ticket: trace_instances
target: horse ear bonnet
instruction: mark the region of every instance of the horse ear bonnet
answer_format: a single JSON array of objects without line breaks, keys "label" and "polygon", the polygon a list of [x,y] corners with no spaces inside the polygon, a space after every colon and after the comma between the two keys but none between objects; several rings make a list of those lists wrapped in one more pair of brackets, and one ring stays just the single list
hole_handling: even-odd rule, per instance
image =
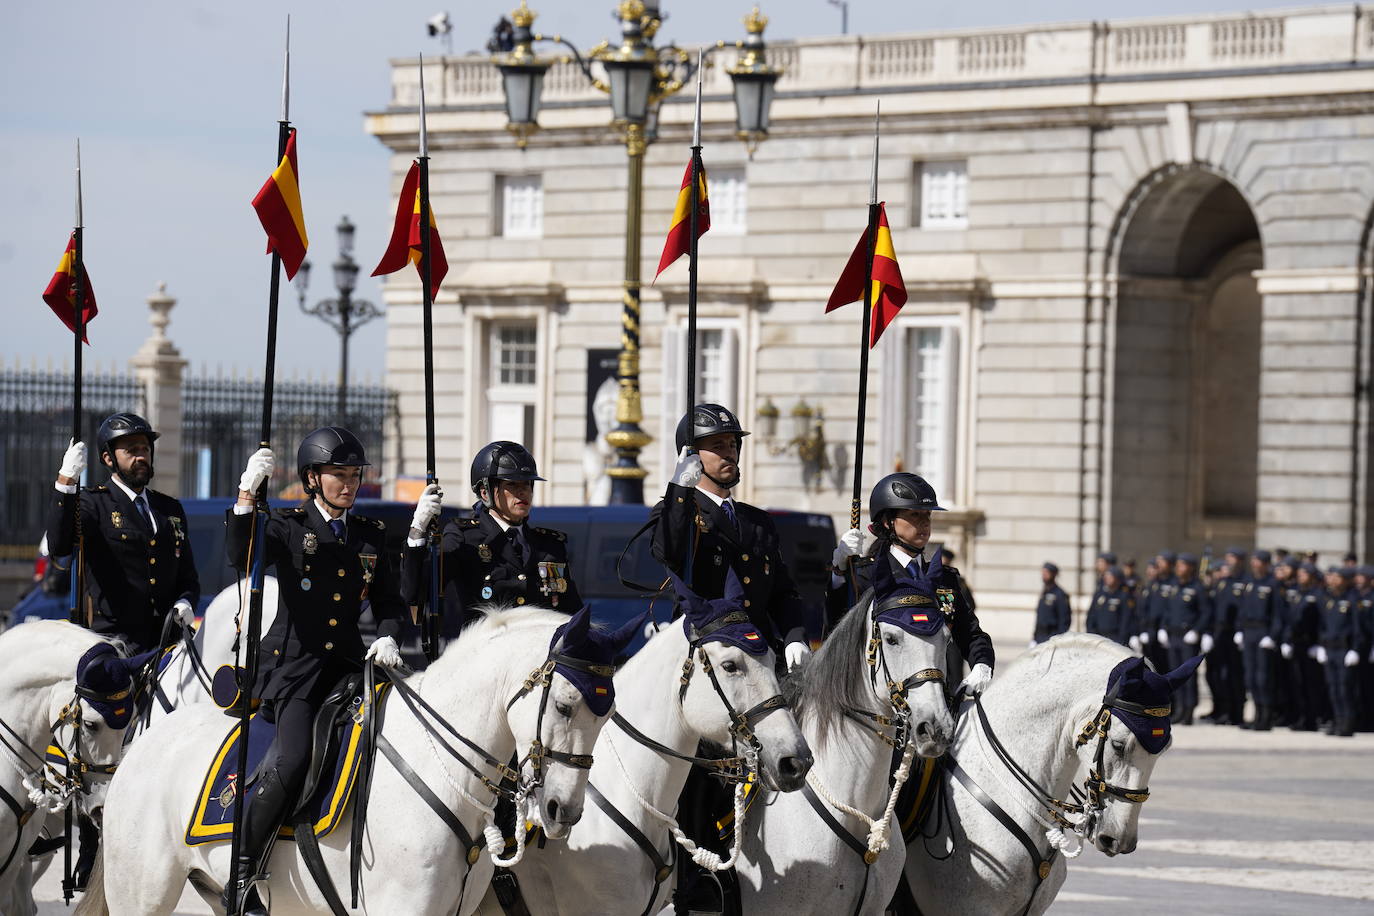
[{"label": "horse ear bonnet", "polygon": [[689,638],[700,642],[717,641],[733,645],[753,655],[762,655],[769,651],[768,642],[752,622],[744,605],[744,589],[732,566],[726,571],[725,596],[718,599],[705,599],[696,594],[678,577],[670,571],[669,575],[685,618]]},{"label": "horse ear bonnet", "polygon": [[615,635],[592,627],[590,607],[586,605],[556,630],[551,641],[551,651],[588,664],[591,670],[556,661],[554,670],[575,686],[583,696],[589,709],[597,716],[605,716],[610,710],[614,701],[613,672],[616,657],[623,646],[616,645]]},{"label": "horse ear bonnet", "polygon": [[78,662],[76,674],[77,693],[88,706],[98,712],[109,728],[122,729],[129,724],[134,708],[134,699],[132,694],[133,672],[147,660],[147,656],[129,660],[123,659],[111,643],[101,642],[88,649]]},{"label": "horse ear bonnet", "polygon": [[1141,707],[1143,713],[1116,706],[1112,707],[1112,714],[1128,727],[1146,750],[1157,755],[1168,745],[1171,734],[1170,716],[1173,691],[1192,675],[1201,660],[1201,655],[1187,661],[1176,670],[1165,675],[1154,673],[1140,657],[1131,657],[1120,662],[1109,675],[1107,692],[1104,702],[1119,700]]},{"label": "horse ear bonnet", "polygon": [[905,570],[894,572],[887,557],[880,557],[874,562],[872,615],[876,622],[894,625],[914,635],[926,637],[937,635],[946,623],[937,600],[934,583],[942,568],[938,551],[924,574],[914,569],[915,563],[908,565]]}]

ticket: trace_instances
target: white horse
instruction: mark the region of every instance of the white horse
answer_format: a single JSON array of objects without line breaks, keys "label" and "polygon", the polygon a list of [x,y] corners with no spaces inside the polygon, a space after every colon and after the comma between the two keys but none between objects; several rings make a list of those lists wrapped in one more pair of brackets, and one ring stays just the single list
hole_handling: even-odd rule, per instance
[{"label": "white horse", "polygon": [[[944,690],[943,668],[950,635],[938,610],[918,614],[921,632],[916,634],[885,615],[875,620],[871,593],[848,613],[801,672],[785,681],[786,694],[817,757],[805,792],[777,796],[748,824],[738,872],[742,911],[752,916],[882,914],[896,887],[907,854],[898,828],[892,843],[896,794],[912,771],[914,756],[939,757],[945,752],[954,727]],[[903,754],[894,775],[894,753]],[[822,805],[830,820],[816,812]],[[879,640],[873,655],[870,639]],[[892,786],[890,774],[901,780]]]},{"label": "white horse", "polygon": [[[588,755],[606,718],[593,715],[580,691],[557,671],[540,681],[556,648],[550,645],[556,628],[570,621],[565,614],[528,607],[494,610],[468,628],[429,669],[404,681],[458,733],[502,763],[540,738],[544,751],[542,784],[534,791],[532,816],[550,836],[561,836],[580,818],[588,770],[561,762],[569,755]],[[106,807],[103,858],[91,888],[78,913],[110,913],[114,916],[154,916],[171,913],[188,879],[213,908],[229,873],[229,843],[187,847],[183,837],[211,758],[230,726],[221,709],[200,704],[175,711],[135,744],[111,787]],[[490,860],[462,842],[384,754],[378,754],[372,782],[362,857],[358,913],[451,915],[472,912],[493,873]],[[499,852],[499,831],[483,830],[491,821],[493,796],[478,777],[442,749],[441,735],[488,779],[499,782],[500,774],[447,732],[427,729],[397,694],[398,686],[388,696],[380,734],[471,838],[486,836],[489,848]],[[328,911],[326,902],[293,843],[278,842],[269,862],[270,880],[259,886],[275,916]],[[324,862],[346,904],[352,810],[320,844]]]},{"label": "white horse", "polygon": [[[32,897],[33,872],[27,860],[28,851],[46,824],[61,831],[61,800],[71,795],[80,812],[99,819],[109,775],[98,771],[114,765],[120,757],[125,729],[109,727],[100,713],[76,696],[77,663],[94,644],[109,641],[84,628],[62,621],[38,621],[13,627],[0,635],[0,802],[0,911],[17,916],[37,912]],[[93,766],[95,770],[77,776],[77,784],[62,786],[65,772],[45,769],[45,755],[50,744],[62,748],[71,761]]]},{"label": "white horse", "polygon": [[[1036,646],[1001,673],[980,699],[986,723],[975,704],[966,705],[956,725],[935,804],[947,816],[943,828],[915,839],[908,847],[905,875],[921,915],[936,916],[1041,914],[1050,906],[1066,877],[1066,857],[1076,856],[1079,842],[1089,842],[1110,856],[1135,850],[1141,804],[1148,796],[1147,783],[1161,752],[1168,748],[1168,693],[1191,675],[1196,661],[1170,673],[1160,704],[1144,711],[1159,751],[1153,754],[1121,719],[1122,705],[1108,706],[1108,676],[1123,661],[1145,665],[1124,647],[1103,637],[1067,633]],[[1089,772],[1087,813],[1075,812],[1068,801],[1079,770]],[[1017,826],[1012,831],[990,810],[988,802]]]},{"label": "white horse", "polygon": [[[685,617],[656,634],[616,675],[617,715],[598,739],[588,792],[591,801],[582,820],[565,842],[530,849],[515,870],[527,907],[535,916],[604,916],[653,912],[672,895],[666,866],[673,861],[672,813],[692,765],[689,761],[702,739],[728,748],[733,738],[731,716],[701,663],[694,661],[690,672],[684,670],[684,659],[696,659],[686,631]],[[708,641],[699,644],[732,708],[740,713],[751,710],[779,693],[772,651],[756,656],[724,642]],[[799,789],[811,762],[809,749],[791,713],[781,708],[757,722],[760,778],[768,787],[788,791]],[[601,808],[598,794],[617,810],[656,852],[655,860]],[[670,751],[662,752],[633,737],[621,723],[626,723]],[[481,912],[500,913],[490,893]]]}]

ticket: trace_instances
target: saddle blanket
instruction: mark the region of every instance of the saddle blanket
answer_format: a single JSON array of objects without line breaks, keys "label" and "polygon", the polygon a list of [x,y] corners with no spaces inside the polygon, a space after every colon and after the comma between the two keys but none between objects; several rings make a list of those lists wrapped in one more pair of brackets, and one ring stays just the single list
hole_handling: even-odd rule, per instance
[{"label": "saddle blanket", "polygon": [[[235,721],[214,756],[197,797],[197,801],[186,831],[185,841],[188,846],[228,841],[232,838],[235,798],[241,788],[237,770],[240,724]],[[326,836],[336,828],[347,809],[357,777],[363,744],[363,725],[350,717],[331,765],[327,761],[323,767],[333,775],[322,779],[312,798],[297,806],[311,813],[316,837]],[[275,737],[275,724],[266,722],[259,713],[253,713],[249,730],[248,773],[255,773]],[[285,825],[279,835],[283,838],[293,838],[294,829]],[[250,792],[248,796],[250,807],[254,795]]]},{"label": "saddle blanket", "polygon": [[920,834],[920,827],[934,798],[933,788],[938,780],[939,758],[916,758],[909,776],[898,796],[894,816],[900,825],[904,840],[909,844]]}]

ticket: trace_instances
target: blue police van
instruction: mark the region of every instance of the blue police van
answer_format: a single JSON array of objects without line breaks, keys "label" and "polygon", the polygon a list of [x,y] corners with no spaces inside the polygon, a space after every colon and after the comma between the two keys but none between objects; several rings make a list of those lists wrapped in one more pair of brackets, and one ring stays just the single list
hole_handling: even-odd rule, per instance
[{"label": "blue police van", "polygon": [[[624,586],[619,579],[656,586],[667,577],[662,566],[651,556],[648,532],[637,538],[626,553],[626,545],[649,518],[648,506],[544,506],[533,509],[530,523],[563,531],[567,535],[573,577],[596,622],[615,627],[650,608],[656,621],[667,621],[672,615],[671,589],[653,597]],[[825,590],[829,581],[828,564],[835,542],[834,526],[829,515],[777,510],[771,512],[782,540],[784,557],[804,601],[808,635],[814,640],[821,636]],[[234,582],[236,574],[226,561],[224,514],[233,502],[229,499],[182,500],[202,591],[198,615],[220,591]],[[66,619],[70,601],[63,582],[50,581],[43,587],[35,588],[10,611],[9,626],[35,619]],[[386,522],[392,561],[397,563],[414,508],[412,504],[391,501],[359,499],[354,508],[359,514]],[[466,507],[444,507],[443,520],[471,511]],[[413,638],[405,653],[412,658],[419,649]],[[364,636],[369,639],[368,618],[364,616]],[[642,641],[642,634],[630,648],[635,650]]]}]

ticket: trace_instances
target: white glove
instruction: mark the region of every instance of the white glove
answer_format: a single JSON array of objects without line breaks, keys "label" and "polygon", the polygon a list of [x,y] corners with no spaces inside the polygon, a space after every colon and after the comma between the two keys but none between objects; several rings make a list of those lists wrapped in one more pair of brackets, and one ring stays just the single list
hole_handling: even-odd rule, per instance
[{"label": "white glove", "polygon": [[1327,653],[1324,647],[1320,646],[1315,646],[1316,653],[1315,655],[1315,659],[1319,664],[1324,665],[1326,664],[1328,660]]},{"label": "white glove", "polygon": [[685,447],[679,453],[677,463],[672,476],[672,482],[678,486],[690,489],[695,487],[703,473],[703,467],[699,455]]},{"label": "white glove", "polygon": [[849,557],[861,555],[863,538],[862,532],[856,528],[851,528],[846,531],[839,541],[832,554],[831,566],[839,570],[844,568]]},{"label": "white glove", "polygon": [[1028,649],[1033,649],[1038,645],[1037,640],[1031,639],[1028,645]]},{"label": "white glove", "polygon": [[1270,636],[1266,635],[1258,642],[1259,648],[1266,650],[1271,650],[1275,649],[1275,642]]},{"label": "white glove", "polygon": [[267,448],[261,448],[252,454],[249,458],[239,483],[239,490],[252,494],[256,494],[263,483],[270,478],[273,472],[275,460],[272,450]]},{"label": "white glove", "polygon": [[365,659],[373,660],[384,668],[399,668],[402,663],[398,645],[394,638],[390,636],[383,636],[373,641],[366,654]]},{"label": "white glove", "polygon": [[1347,651],[1344,658],[1344,666],[1348,668],[1356,666],[1360,661],[1358,652],[1352,649]]},{"label": "white glove", "polygon": [[1320,647],[1314,645],[1307,648],[1306,653],[1309,659],[1317,660]]},{"label": "white glove", "polygon": [[1244,642],[1244,637],[1243,632],[1237,631],[1234,635],[1233,640],[1235,647],[1242,647]]},{"label": "white glove", "polygon": [[1291,644],[1287,643],[1280,644],[1280,652],[1282,657],[1286,660],[1291,659],[1293,655],[1293,648]]},{"label": "white glove", "polygon": [[800,641],[788,643],[784,648],[784,655],[788,671],[792,670],[803,664],[812,655],[811,648]]},{"label": "white glove", "polygon": [[85,443],[72,440],[65,452],[58,475],[72,480],[79,481],[87,466],[87,449]]},{"label": "white glove", "polygon": [[967,677],[960,683],[959,688],[965,689],[968,695],[973,696],[981,695],[992,679],[992,671],[988,665],[980,663],[974,665]]},{"label": "white glove", "polygon": [[1169,646],[1169,636],[1167,630],[1163,628],[1157,630],[1156,635],[1160,646],[1167,649]]},{"label": "white glove", "polygon": [[1189,630],[1184,635],[1183,640],[1186,645],[1196,645],[1199,641],[1199,634],[1194,630]]},{"label": "white glove", "polygon": [[1138,640],[1141,645],[1148,645],[1150,642],[1150,635],[1148,631],[1144,631],[1139,634]]},{"label": "white glove", "polygon": [[1139,636],[1132,635],[1134,636],[1129,637],[1128,644],[1129,648],[1133,651],[1138,652],[1141,650],[1141,641]]},{"label": "white glove", "polygon": [[1210,633],[1205,633],[1201,635],[1200,646],[1202,654],[1209,654],[1213,650],[1215,643],[1214,637]]},{"label": "white glove", "polygon": [[188,600],[183,598],[178,600],[173,606],[173,610],[180,624],[184,629],[189,630],[193,627],[195,620],[195,616],[194,609]]},{"label": "white glove", "polygon": [[411,530],[423,533],[427,532],[432,522],[439,517],[442,506],[442,492],[437,484],[429,484],[424,489],[417,503],[410,526]]}]

